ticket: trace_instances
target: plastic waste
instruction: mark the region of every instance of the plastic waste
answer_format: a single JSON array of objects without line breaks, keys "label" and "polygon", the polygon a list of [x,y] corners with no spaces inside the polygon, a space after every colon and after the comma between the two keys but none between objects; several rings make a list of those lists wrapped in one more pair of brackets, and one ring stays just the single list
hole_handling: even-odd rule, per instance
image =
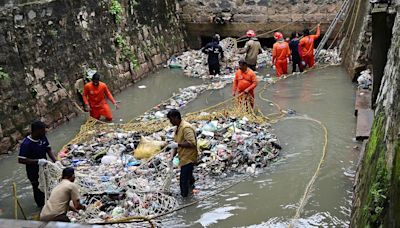
[{"label": "plastic waste", "polygon": [[153,156],[159,152],[166,144],[166,143],[162,141],[158,141],[152,140],[142,136],[139,144],[137,148],[135,149],[134,153],[134,157],[137,159],[147,159]]},{"label": "plastic waste", "polygon": [[173,160],[173,165],[174,167],[178,167],[180,162],[179,158],[178,157],[174,157]]},{"label": "plastic waste", "polygon": [[102,157],[101,162],[103,164],[108,164],[108,165],[117,163],[118,158],[116,156],[110,155],[106,155]]},{"label": "plastic waste", "polygon": [[218,130],[218,121],[214,120],[216,121],[211,121],[207,124],[203,126],[202,131],[205,131],[214,132]]}]

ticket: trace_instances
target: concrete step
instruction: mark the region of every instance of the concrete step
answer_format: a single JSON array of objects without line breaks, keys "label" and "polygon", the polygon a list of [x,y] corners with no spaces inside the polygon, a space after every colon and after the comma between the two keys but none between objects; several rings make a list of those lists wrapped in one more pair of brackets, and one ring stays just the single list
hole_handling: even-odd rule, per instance
[{"label": "concrete step", "polygon": [[358,89],[356,93],[355,110],[355,116],[359,115],[358,114],[358,110],[363,109],[371,109],[372,92],[370,90],[362,89]]},{"label": "concrete step", "polygon": [[371,109],[360,109],[358,110],[357,121],[356,136],[356,140],[362,140],[367,139],[369,138],[373,122],[374,114],[373,110]]}]

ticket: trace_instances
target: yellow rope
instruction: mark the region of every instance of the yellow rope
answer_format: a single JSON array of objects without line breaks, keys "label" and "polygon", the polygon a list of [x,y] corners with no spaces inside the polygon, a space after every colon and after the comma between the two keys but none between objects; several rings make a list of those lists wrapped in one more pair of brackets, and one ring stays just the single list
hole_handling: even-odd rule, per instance
[{"label": "yellow rope", "polygon": [[328,131],[325,125],[320,121],[312,118],[302,117],[289,117],[291,118],[286,118],[282,120],[295,119],[300,119],[305,120],[312,121],[320,125],[324,132],[324,144],[321,158],[315,171],[314,174],[308,183],[303,195],[300,200],[300,202],[295,214],[292,219],[288,227],[291,228],[293,227],[293,224],[294,220],[299,219],[301,213],[303,209],[307,202],[308,196],[311,191],[311,189],[315,182],[318,176],[322,166],[326,158],[327,153],[328,137]]},{"label": "yellow rope", "polygon": [[18,207],[17,200],[16,185],[14,181],[13,185],[13,189],[14,203],[14,217],[16,221],[18,218]]},{"label": "yellow rope", "polygon": [[20,209],[23,216],[26,221],[27,219],[27,218],[19,201],[17,194],[17,189],[16,184],[17,183],[13,182],[13,194],[15,207],[14,210],[15,215],[15,219],[18,219],[18,213],[17,215],[18,209],[18,208]]},{"label": "yellow rope", "polygon": [[[280,106],[280,105],[262,96],[262,95],[270,85],[269,83],[266,83],[263,88],[259,93],[259,98],[264,101],[272,103],[277,109],[279,113],[274,113],[267,116],[280,115],[270,122],[275,123],[279,121],[293,119],[298,119],[311,121],[316,123],[320,125],[324,132],[324,145],[322,151],[322,155],[318,165],[312,177],[308,183],[302,196],[299,202],[299,206],[296,210],[296,212],[291,221],[288,227],[291,228],[293,227],[293,221],[299,218],[303,209],[307,202],[308,196],[318,176],[322,166],[326,158],[327,152],[328,136],[328,132],[326,126],[320,121],[312,118],[306,117],[291,117],[282,119],[283,116],[285,116],[285,113]],[[293,74],[280,78],[272,83],[276,83],[277,81],[285,79],[294,75]],[[323,69],[332,65],[328,65],[313,69]],[[312,69],[302,72],[304,73]]]}]

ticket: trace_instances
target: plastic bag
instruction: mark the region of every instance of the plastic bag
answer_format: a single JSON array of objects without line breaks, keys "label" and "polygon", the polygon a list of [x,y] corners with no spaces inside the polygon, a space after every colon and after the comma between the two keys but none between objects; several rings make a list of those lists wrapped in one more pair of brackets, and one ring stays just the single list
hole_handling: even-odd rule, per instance
[{"label": "plastic bag", "polygon": [[166,143],[162,141],[158,141],[152,140],[142,136],[138,146],[134,152],[134,157],[137,159],[148,159],[150,158],[159,152],[166,144]]},{"label": "plastic bag", "polygon": [[211,144],[209,140],[205,139],[199,139],[197,143],[199,149],[203,150],[208,149],[210,149],[211,148]]},{"label": "plastic bag", "polygon": [[214,132],[218,130],[218,121],[212,121],[210,122],[204,126],[203,127],[201,130],[203,131]]}]

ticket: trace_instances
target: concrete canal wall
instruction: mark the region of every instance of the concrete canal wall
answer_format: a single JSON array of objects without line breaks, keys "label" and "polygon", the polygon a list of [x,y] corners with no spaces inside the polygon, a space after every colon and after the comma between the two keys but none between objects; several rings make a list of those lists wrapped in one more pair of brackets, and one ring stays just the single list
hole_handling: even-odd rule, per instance
[{"label": "concrete canal wall", "polygon": [[[369,63],[373,70],[374,87],[372,91],[377,91],[377,95],[371,97],[375,116],[369,140],[365,142],[363,151],[362,151],[356,178],[351,227],[400,227],[400,115],[400,99],[398,95],[400,91],[400,6],[399,2],[393,1],[392,5],[382,4],[369,5],[371,8],[370,15],[366,15],[364,19],[368,17],[372,17],[372,37],[376,39],[371,43],[372,53],[372,59]],[[389,32],[387,33],[385,28],[390,28]],[[385,53],[380,53],[388,47]],[[384,23],[378,23],[383,19]],[[350,56],[355,53],[349,53]],[[388,42],[384,41],[389,38]],[[383,68],[381,66],[383,60]],[[380,37],[385,34],[385,37]]]},{"label": "concrete canal wall", "polygon": [[[242,37],[247,29],[254,29],[259,34],[273,30],[278,29],[288,36],[294,31],[301,31],[306,27],[314,27],[320,22],[322,33],[324,33],[340,8],[343,0],[239,0],[179,0],[180,9],[179,11],[183,22],[185,23],[189,38],[188,42],[191,47],[198,48],[201,43],[202,37],[211,37],[216,31],[223,37]],[[272,33],[264,35],[263,38],[273,37]]]},{"label": "concrete canal wall", "polygon": [[175,0],[73,0],[47,0],[45,1],[20,1],[20,5],[12,1],[0,1],[0,104],[0,153],[8,153],[29,131],[29,123],[35,119],[41,119],[49,126],[53,127],[71,118],[78,111],[71,100],[76,100],[75,81],[83,76],[88,69],[96,69],[114,93],[122,90],[151,71],[159,67],[173,54],[185,50],[184,33],[176,9]]}]

